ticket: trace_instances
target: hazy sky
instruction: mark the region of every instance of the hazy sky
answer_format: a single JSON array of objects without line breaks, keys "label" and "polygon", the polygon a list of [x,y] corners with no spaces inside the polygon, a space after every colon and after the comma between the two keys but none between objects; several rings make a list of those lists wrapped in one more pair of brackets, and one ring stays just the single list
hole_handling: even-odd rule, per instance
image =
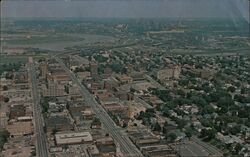
[{"label": "hazy sky", "polygon": [[245,19],[249,19],[249,15],[248,0],[91,0],[84,0],[72,1],[68,0],[34,1],[31,0],[27,1],[18,1],[13,0],[11,1],[7,1],[1,3],[1,7],[2,17],[186,17],[190,18],[205,17],[244,17]]}]

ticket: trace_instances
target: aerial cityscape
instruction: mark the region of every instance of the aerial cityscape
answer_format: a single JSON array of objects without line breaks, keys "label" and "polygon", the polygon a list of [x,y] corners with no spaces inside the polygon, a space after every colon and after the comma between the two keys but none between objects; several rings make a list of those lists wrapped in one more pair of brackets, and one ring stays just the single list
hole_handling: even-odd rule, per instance
[{"label": "aerial cityscape", "polygon": [[[1,39],[0,68],[0,157],[250,157],[250,33],[249,16],[241,15],[240,3],[235,3],[231,0],[222,0],[218,3],[209,2],[204,6],[198,2],[193,6],[201,6],[199,11],[205,10],[197,16],[198,10],[181,0],[177,3],[168,0],[157,2],[129,2],[121,1],[123,5],[107,0],[108,5],[104,5],[104,1],[90,2],[59,2],[33,2],[27,1],[22,4],[14,1],[6,3],[1,3]],[[125,9],[133,6],[137,10],[131,11]],[[239,10],[232,12],[234,3]],[[92,10],[87,9],[86,5],[91,3]],[[224,5],[224,10],[219,8],[225,2],[231,2]],[[168,11],[156,10],[166,7]],[[176,9],[171,9],[169,5],[176,6]],[[198,0],[186,0],[190,3]],[[180,11],[177,16],[176,10]]]}]

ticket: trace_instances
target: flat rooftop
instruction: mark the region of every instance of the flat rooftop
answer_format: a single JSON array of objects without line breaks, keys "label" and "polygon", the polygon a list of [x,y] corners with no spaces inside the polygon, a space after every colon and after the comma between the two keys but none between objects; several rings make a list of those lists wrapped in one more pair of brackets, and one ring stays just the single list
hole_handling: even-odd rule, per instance
[{"label": "flat rooftop", "polygon": [[93,141],[92,135],[88,132],[69,132],[65,133],[59,133],[55,134],[56,143],[59,145],[68,144],[77,144],[82,143],[89,142]]}]

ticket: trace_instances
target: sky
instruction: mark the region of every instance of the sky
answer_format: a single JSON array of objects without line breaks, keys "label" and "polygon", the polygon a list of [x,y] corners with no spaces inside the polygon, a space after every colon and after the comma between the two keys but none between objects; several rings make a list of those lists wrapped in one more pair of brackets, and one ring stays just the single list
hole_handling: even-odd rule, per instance
[{"label": "sky", "polygon": [[32,18],[40,17],[98,17],[127,17],[131,18],[156,17],[170,17],[191,18],[212,17],[216,17],[243,18],[249,21],[249,9],[248,0],[91,0],[46,0],[44,1],[40,0],[34,1],[30,0],[26,1],[11,0],[7,0],[1,3],[1,17],[34,17]]}]

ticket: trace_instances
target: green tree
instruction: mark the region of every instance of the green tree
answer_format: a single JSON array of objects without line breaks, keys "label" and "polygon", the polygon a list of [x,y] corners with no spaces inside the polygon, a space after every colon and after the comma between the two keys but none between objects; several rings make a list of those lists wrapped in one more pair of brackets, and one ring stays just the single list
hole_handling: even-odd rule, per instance
[{"label": "green tree", "polygon": [[231,86],[227,88],[228,91],[232,93],[234,93],[236,90],[236,88],[232,86]]},{"label": "green tree", "polygon": [[46,100],[42,105],[42,113],[47,113],[49,108],[49,104]]},{"label": "green tree", "polygon": [[4,101],[5,103],[9,102],[10,99],[8,97],[4,97]]},{"label": "green tree", "polygon": [[172,132],[168,134],[164,137],[168,140],[168,141],[173,142],[176,140],[177,136],[175,133]]},{"label": "green tree", "polygon": [[176,126],[180,129],[182,129],[186,126],[187,122],[186,121],[182,119],[178,119],[176,122],[178,126]]},{"label": "green tree", "polygon": [[159,123],[157,122],[156,122],[153,127],[153,130],[156,131],[161,131],[162,128],[161,127]]},{"label": "green tree", "polygon": [[53,128],[52,131],[52,135],[55,135],[58,131],[58,129],[57,128]]},{"label": "green tree", "polygon": [[193,103],[198,105],[199,106],[203,107],[207,105],[208,105],[207,101],[201,97],[199,96],[193,96],[192,95],[191,100]]},{"label": "green tree", "polygon": [[219,98],[218,102],[217,102],[219,107],[229,107],[235,104],[234,103],[234,102],[231,97],[223,97]]},{"label": "green tree", "polygon": [[8,87],[5,85],[2,87],[4,91],[8,90]]},{"label": "green tree", "polygon": [[193,134],[193,130],[191,128],[187,128],[185,131],[186,136],[189,138],[191,138]]},{"label": "green tree", "polygon": [[9,139],[10,134],[7,130],[3,129],[1,129],[0,132],[0,150],[1,150],[3,146],[7,141],[8,137]]},{"label": "green tree", "polygon": [[232,135],[236,135],[236,134],[240,133],[241,129],[241,125],[237,125],[229,129],[229,131]]},{"label": "green tree", "polygon": [[108,58],[101,55],[98,55],[94,56],[95,60],[100,63],[106,62],[108,59]]},{"label": "green tree", "polygon": [[239,155],[239,153],[242,149],[243,148],[241,144],[237,143],[234,149],[233,154],[234,155]]},{"label": "green tree", "polygon": [[211,114],[215,112],[215,109],[210,105],[205,105],[202,109],[201,113],[202,115],[207,114]]},{"label": "green tree", "polygon": [[204,141],[210,141],[210,140],[215,138],[216,130],[212,128],[213,129],[202,129],[200,135],[201,139],[202,137]]},{"label": "green tree", "polygon": [[126,68],[125,67],[125,66],[118,62],[111,64],[110,67],[112,70],[113,71],[117,73],[119,73],[123,74],[127,72]]}]

